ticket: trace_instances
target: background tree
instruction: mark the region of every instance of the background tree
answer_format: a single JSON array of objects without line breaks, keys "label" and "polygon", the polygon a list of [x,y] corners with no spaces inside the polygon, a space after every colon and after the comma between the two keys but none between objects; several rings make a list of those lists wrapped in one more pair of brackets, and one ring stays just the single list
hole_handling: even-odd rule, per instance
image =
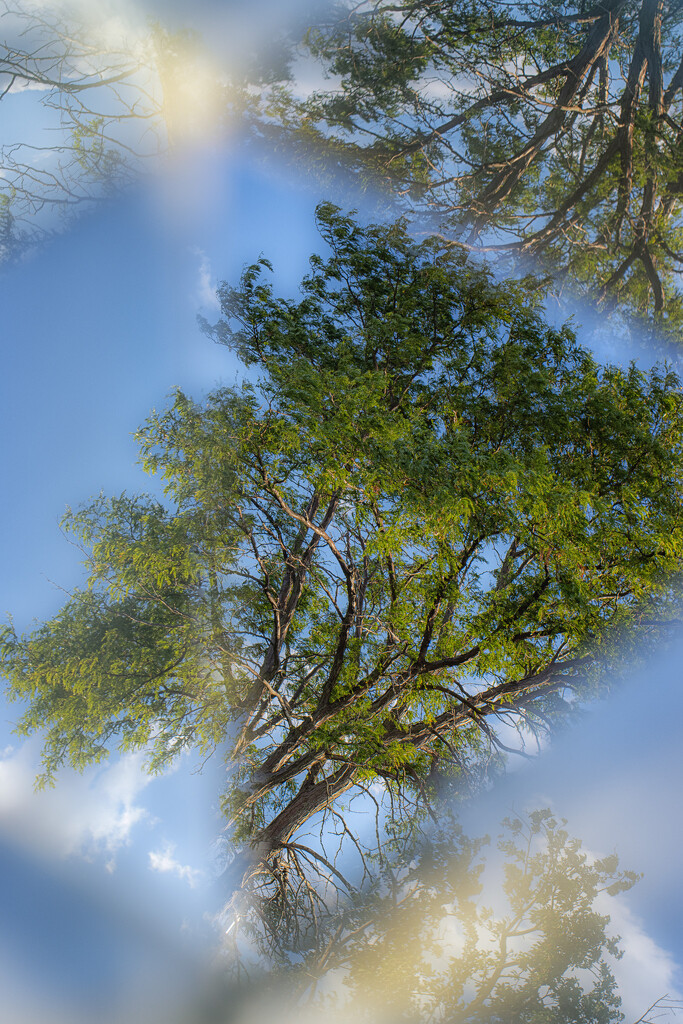
[{"label": "background tree", "polygon": [[495,853],[489,837],[473,839],[448,817],[406,856],[403,842],[396,860],[389,845],[379,860],[375,883],[334,920],[327,948],[304,956],[290,968],[301,984],[289,986],[298,999],[318,1007],[330,1018],[337,1012],[362,1021],[505,1022],[523,1024],[615,1024],[624,1020],[612,965],[621,955],[617,937],[609,934],[609,916],[595,909],[601,892],[614,896],[629,889],[637,880],[636,874],[619,870],[617,857],[591,858],[548,810],[534,810],[530,815],[504,820]]},{"label": "background tree", "polygon": [[[0,257],[18,253],[25,246],[64,225],[66,216],[102,197],[122,189],[139,179],[145,165],[167,152],[169,130],[167,120],[177,119],[181,88],[176,81],[171,95],[171,71],[191,72],[186,62],[189,40],[186,34],[170,35],[157,26],[143,30],[132,25],[127,33],[105,20],[100,24],[68,7],[58,14],[41,4],[5,0],[0,7],[0,24],[4,33],[0,45],[0,97],[9,115],[21,92],[32,96],[35,113],[27,114],[24,95],[20,131],[15,138],[5,138],[0,150]],[[191,90],[197,83],[183,79],[185,89]]]},{"label": "background tree", "polygon": [[226,749],[233,770],[225,808],[244,853],[234,858],[231,877],[243,897],[249,889],[265,915],[289,892],[313,909],[325,893],[305,875],[307,862],[340,879],[332,860],[300,836],[304,826],[332,819],[351,832],[338,800],[381,786],[399,818],[413,818],[442,778],[462,779],[501,761],[500,722],[534,731],[561,717],[603,666],[614,672],[628,644],[660,643],[675,600],[683,547],[681,469],[683,398],[674,373],[598,366],[569,330],[547,327],[519,287],[497,285],[459,251],[433,238],[417,245],[401,225],[363,228],[331,206],[321,206],[318,219],[330,258],[313,257],[298,301],[276,298],[262,276],[267,261],[248,267],[238,288],[221,288],[224,317],[211,331],[259,371],[258,384],[218,390],[199,406],[180,393],[170,409],[153,417],[139,434],[145,467],[166,479],[167,503],[141,497],[101,498],[65,519],[85,547],[90,580],[52,620],[23,637],[5,629],[2,659],[10,696],[27,703],[18,729],[25,734],[44,729],[44,780],[66,762],[81,767],[106,756],[111,746],[150,749],[150,767],[161,768],[185,748]]},{"label": "background tree", "polygon": [[474,3],[469,0],[371,0],[361,3],[348,1],[336,5],[332,18],[309,32],[308,49],[337,82],[304,97],[280,87],[267,95],[267,121],[280,120],[292,138],[298,134],[309,148],[315,140],[335,163],[343,154],[352,167],[388,180],[398,193],[439,212],[444,232],[460,245],[510,257],[510,265],[537,268],[539,283],[557,293],[569,284],[590,291],[600,306],[656,314],[661,324],[680,323],[683,244],[680,222],[683,139],[683,4],[678,0],[608,0],[562,3],[551,0]]}]

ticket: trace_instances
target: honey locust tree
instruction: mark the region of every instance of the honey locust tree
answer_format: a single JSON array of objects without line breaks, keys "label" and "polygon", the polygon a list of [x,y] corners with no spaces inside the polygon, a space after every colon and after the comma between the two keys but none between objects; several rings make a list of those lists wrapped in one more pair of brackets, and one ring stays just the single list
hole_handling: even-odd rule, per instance
[{"label": "honey locust tree", "polygon": [[542,285],[558,293],[567,283],[592,292],[600,305],[656,315],[660,323],[680,322],[683,249],[680,214],[683,183],[683,4],[678,0],[528,0],[518,3],[494,0],[341,0],[326,21],[309,30],[307,46],[331,81],[305,96],[295,83],[268,91],[261,130],[273,133],[277,120],[293,140],[298,136],[309,150],[316,141],[334,162],[341,161],[389,180],[397,191],[444,214],[444,231],[461,246],[498,251],[518,267],[532,262]]},{"label": "honey locust tree", "polygon": [[230,876],[240,893],[271,909],[292,888],[300,899],[323,899],[325,890],[309,883],[307,862],[338,879],[332,857],[301,839],[304,826],[345,820],[340,797],[381,789],[395,800],[395,813],[417,814],[439,777],[464,777],[503,750],[499,722],[536,730],[562,713],[602,665],[616,671],[621,651],[665,634],[683,551],[681,457],[683,406],[678,378],[666,369],[600,367],[568,329],[548,327],[519,286],[495,284],[487,272],[436,238],[414,242],[403,224],[363,227],[331,205],[321,205],[317,214],[328,257],[314,256],[299,299],[279,298],[268,282],[265,258],[247,268],[238,286],[220,288],[223,318],[209,330],[255,369],[257,382],[218,390],[198,404],[179,392],[170,408],[153,416],[138,434],[145,468],[164,477],[168,498],[103,497],[65,518],[86,549],[89,580],[52,620],[21,637],[7,626],[2,649],[9,696],[25,703],[20,733],[44,732],[44,780],[66,763],[82,768],[118,749],[148,748],[151,768],[160,769],[186,748],[225,750],[233,769],[225,805],[239,847]]}]

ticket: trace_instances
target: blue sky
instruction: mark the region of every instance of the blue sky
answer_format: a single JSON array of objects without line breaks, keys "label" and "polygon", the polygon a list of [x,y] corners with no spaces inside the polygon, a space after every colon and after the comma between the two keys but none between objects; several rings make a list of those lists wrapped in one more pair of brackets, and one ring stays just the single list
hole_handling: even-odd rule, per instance
[{"label": "blue sky", "polygon": [[[120,201],[103,206],[23,262],[0,273],[5,349],[0,389],[2,497],[0,503],[1,612],[11,612],[19,629],[52,615],[82,578],[78,552],[61,534],[57,525],[66,505],[75,506],[98,492],[141,491],[154,486],[138,467],[133,432],[176,385],[196,396],[242,373],[232,354],[208,341],[196,327],[196,314],[215,315],[214,287],[220,279],[235,280],[243,264],[265,253],[274,264],[277,287],[292,293],[319,242],[312,215],[320,197],[310,178],[252,164],[229,143],[223,147],[196,149]],[[164,941],[182,932],[183,921],[198,921],[207,903],[210,850],[222,827],[215,807],[225,777],[218,762],[197,773],[197,758],[186,757],[169,776],[149,781],[138,754],[108,763],[82,777],[67,773],[55,791],[31,795],[39,747],[12,736],[16,707],[0,704],[0,901],[6,909],[0,928],[0,962],[11,963],[18,1007],[25,989],[17,982],[35,957],[53,969],[41,972],[47,992],[57,986],[89,1019],[94,1001],[126,983],[133,992],[142,956],[159,965],[153,983],[162,989],[176,972]],[[627,951],[622,974],[632,1009],[683,984],[682,891],[677,871],[682,835],[677,802],[683,783],[679,736],[683,709],[680,681],[683,647],[620,687],[533,765],[517,771],[483,803],[469,811],[473,831],[495,831],[496,821],[513,807],[549,802],[595,854],[619,851],[623,864],[646,875],[615,912]],[[129,935],[142,929],[145,954],[129,956]],[[86,971],[94,996],[80,971],[85,934],[92,962]],[[117,907],[118,925],[111,926],[111,907]],[[31,1005],[21,1020],[40,1013]]]}]

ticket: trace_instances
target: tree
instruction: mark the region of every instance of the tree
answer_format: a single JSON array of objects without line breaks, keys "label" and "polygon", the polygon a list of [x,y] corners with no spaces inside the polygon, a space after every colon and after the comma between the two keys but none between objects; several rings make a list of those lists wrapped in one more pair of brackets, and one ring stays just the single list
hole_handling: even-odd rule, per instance
[{"label": "tree", "polygon": [[486,271],[435,237],[416,244],[403,225],[363,227],[324,204],[317,213],[330,258],[313,257],[299,300],[278,299],[263,278],[267,260],[247,268],[238,287],[220,289],[224,318],[209,331],[258,369],[258,383],[219,389],[200,406],[179,392],[169,410],[153,416],[138,435],[145,467],[166,479],[167,503],[140,496],[101,497],[65,519],[85,548],[90,580],[53,619],[22,637],[6,627],[1,655],[10,697],[26,702],[19,732],[45,731],[43,782],[67,762],[80,768],[106,757],[110,748],[149,748],[151,769],[160,769],[185,748],[226,749],[233,772],[225,808],[243,852],[231,866],[238,901],[250,893],[264,915],[290,890],[299,901],[325,899],[302,870],[306,862],[339,879],[331,859],[300,839],[303,826],[330,818],[350,833],[339,799],[382,787],[398,818],[416,815],[444,779],[461,780],[500,759],[507,748],[495,730],[501,721],[534,731],[561,717],[604,668],[612,673],[637,644],[661,643],[674,607],[683,546],[681,474],[683,404],[678,377],[666,369],[599,367],[568,328],[549,328],[518,286],[495,284]]},{"label": "tree", "polygon": [[395,863],[389,850],[382,856],[374,886],[347,906],[323,953],[307,954],[290,967],[290,991],[296,1000],[315,1005],[329,1017],[341,1009],[358,1021],[429,1022],[544,1024],[612,1024],[625,1020],[611,964],[622,956],[617,937],[609,935],[609,916],[595,908],[601,893],[614,896],[631,888],[639,876],[619,869],[617,857],[591,858],[549,810],[535,810],[528,815],[504,820],[493,856],[490,836],[474,840],[452,821],[437,829],[405,858],[404,848]]},{"label": "tree", "polygon": [[21,137],[6,140],[0,149],[0,257],[7,258],[64,223],[65,216],[137,181],[146,162],[163,154],[167,147],[166,117],[174,112],[166,94],[171,64],[180,62],[187,39],[182,33],[172,37],[157,27],[142,34],[131,30],[129,37],[107,35],[105,29],[74,11],[57,15],[42,4],[26,3],[16,4],[6,0],[0,6],[0,19],[5,33],[0,48],[0,99],[9,108],[24,93],[34,97],[34,114],[23,113]]},{"label": "tree", "polygon": [[337,4],[334,16],[311,30],[306,44],[335,84],[302,98],[281,86],[267,94],[268,131],[276,114],[291,137],[301,134],[308,147],[315,138],[336,162],[342,154],[357,169],[369,168],[419,205],[438,209],[444,231],[457,245],[500,254],[517,268],[532,265],[542,286],[556,293],[568,285],[590,293],[600,306],[653,314],[661,325],[680,322],[683,238],[681,234],[683,62],[681,56],[683,5],[679,0],[577,0],[529,0],[516,4],[487,0],[486,4],[463,0],[356,0]]},{"label": "tree", "polygon": [[[408,839],[402,827],[387,829],[383,845],[373,856],[373,872],[340,907],[327,908],[315,926],[310,919],[307,933],[281,937],[278,966],[227,988],[225,1006],[246,1006],[247,1013],[237,1012],[237,1019],[262,1019],[275,1004],[283,1022],[304,1019],[412,1024],[416,1021],[502,1024],[619,1024],[626,1019],[613,967],[623,955],[619,939],[610,929],[611,901],[637,883],[639,875],[619,868],[618,856],[592,857],[548,808],[504,819],[494,848],[490,835],[474,838],[465,832],[449,807],[442,806],[439,820],[419,836]],[[648,1024],[681,1011],[681,1002],[664,995],[651,1004],[634,1024]],[[230,966],[240,965],[239,951]]]}]

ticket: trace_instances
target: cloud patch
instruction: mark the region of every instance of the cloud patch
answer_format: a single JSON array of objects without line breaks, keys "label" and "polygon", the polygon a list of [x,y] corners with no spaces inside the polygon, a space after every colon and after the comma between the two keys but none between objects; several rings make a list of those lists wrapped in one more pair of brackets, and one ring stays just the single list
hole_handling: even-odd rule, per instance
[{"label": "cloud patch", "polygon": [[32,739],[15,750],[8,748],[0,755],[0,828],[7,836],[58,856],[77,854],[89,856],[104,852],[112,854],[120,847],[129,843],[132,829],[150,815],[137,798],[151,779],[144,769],[145,752],[126,755],[103,768],[92,769],[82,774],[71,771],[61,773],[56,787],[37,792],[33,789],[38,768],[39,744]]},{"label": "cloud patch", "polygon": [[675,985],[679,967],[672,955],[660,946],[647,932],[644,924],[623,899],[613,899],[602,892],[596,902],[597,912],[609,914],[610,920],[610,933],[620,935],[619,944],[623,952],[622,958],[611,963],[622,1001],[623,1010],[628,1020],[637,1020],[658,999],[666,996],[671,1000],[679,1000],[682,994]]},{"label": "cloud patch", "polygon": [[184,865],[174,858],[175,845],[167,841],[159,851],[149,851],[149,869],[162,873],[170,873],[187,882],[192,889],[197,885],[203,876],[203,872],[188,865]]},{"label": "cloud patch", "polygon": [[196,299],[204,309],[214,311],[220,311],[220,304],[216,292],[216,284],[213,279],[212,274],[212,270],[209,258],[201,249],[194,247],[191,251],[199,260],[199,265],[197,283],[195,293]]}]

